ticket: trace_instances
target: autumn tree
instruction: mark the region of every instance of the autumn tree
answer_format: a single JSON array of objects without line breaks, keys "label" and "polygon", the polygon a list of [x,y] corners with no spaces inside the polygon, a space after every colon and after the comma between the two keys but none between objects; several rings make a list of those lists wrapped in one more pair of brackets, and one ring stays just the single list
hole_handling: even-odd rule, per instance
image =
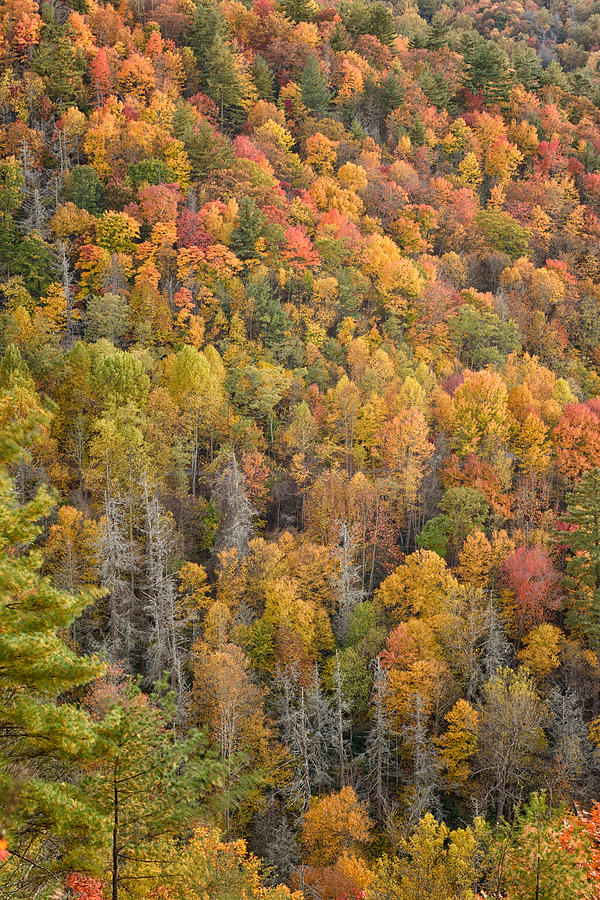
[{"label": "autumn tree", "polygon": [[337,794],[333,794],[314,800],[304,817],[302,829],[302,838],[309,860],[316,864],[323,865],[333,864],[343,852],[355,853],[368,841],[371,824],[367,812],[357,799],[352,787],[344,787]]},{"label": "autumn tree", "polygon": [[451,830],[442,822],[438,822],[431,813],[427,813],[421,820],[411,835],[401,841],[398,856],[384,857],[378,862],[374,887],[366,893],[368,897],[390,900],[417,900],[425,896],[434,900],[468,900],[472,895],[478,879],[478,856],[480,843],[483,837],[481,821],[477,819],[473,828]]},{"label": "autumn tree", "polygon": [[479,713],[480,726],[478,751],[475,770],[485,776],[489,801],[494,801],[497,821],[501,820],[507,809],[519,799],[521,791],[531,783],[546,747],[546,740],[543,729],[547,713],[532,681],[526,674],[507,669],[500,669],[485,685]]}]

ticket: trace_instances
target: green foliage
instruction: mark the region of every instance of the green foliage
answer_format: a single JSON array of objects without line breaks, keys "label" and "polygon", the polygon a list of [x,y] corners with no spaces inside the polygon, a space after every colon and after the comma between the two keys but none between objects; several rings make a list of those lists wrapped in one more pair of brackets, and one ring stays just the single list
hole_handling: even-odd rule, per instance
[{"label": "green foliage", "polygon": [[533,48],[523,43],[520,43],[515,46],[510,58],[511,64],[515,72],[515,80],[520,83],[529,91],[535,91],[540,85],[543,75],[543,68]]},{"label": "green foliage", "polygon": [[26,284],[31,295],[38,299],[44,295],[53,281],[57,280],[58,268],[56,256],[52,248],[41,237],[36,231],[32,231],[21,237],[14,234],[14,243],[11,249],[10,258],[10,271],[15,275],[21,276]]},{"label": "green foliage", "polygon": [[72,32],[70,26],[58,24],[51,7],[46,5],[45,22],[41,31],[40,42],[33,55],[32,68],[44,81],[48,97],[55,103],[58,109],[65,109],[81,98],[83,91],[83,74],[84,64],[82,58],[75,52]]},{"label": "green foliage", "polygon": [[174,848],[172,842],[187,834],[203,813],[210,798],[214,797],[223,773],[221,764],[208,750],[205,735],[194,729],[179,738],[174,728],[175,705],[173,696],[160,685],[150,697],[146,697],[131,680],[120,687],[115,699],[98,697],[103,715],[98,724],[94,753],[99,768],[82,782],[88,798],[110,824],[113,848],[110,870],[113,895],[116,886],[126,898],[135,896],[139,879],[143,878],[146,886],[160,886],[171,870]]},{"label": "green foliage", "polygon": [[585,474],[573,492],[567,496],[567,512],[564,520],[571,527],[559,533],[558,540],[568,548],[570,555],[567,561],[568,586],[570,590],[568,620],[573,625],[581,629],[595,648],[600,647],[600,468],[595,468]]},{"label": "green foliage", "polygon": [[392,14],[388,6],[383,2],[368,3],[363,0],[352,0],[352,2],[343,2],[340,6],[340,14],[345,27],[349,34],[356,38],[363,34],[369,34],[375,36],[384,45],[392,44],[396,36],[396,30]]},{"label": "green foliage", "polygon": [[274,94],[274,75],[272,70],[264,58],[258,53],[254,59],[252,67],[252,78],[259,97],[268,101],[272,101]]},{"label": "green foliage", "polygon": [[193,177],[198,179],[207,177],[210,173],[227,168],[234,158],[229,141],[222,135],[216,132],[208,120],[203,119],[197,124],[189,119],[182,105],[175,111],[174,122],[175,133],[178,138],[184,141],[186,151],[190,161]]},{"label": "green foliage", "polygon": [[230,240],[230,247],[240,259],[247,260],[256,256],[256,244],[262,234],[265,219],[252,198],[243,197],[239,206],[239,223],[233,231]]},{"label": "green foliage", "polygon": [[457,315],[449,321],[449,331],[461,360],[468,368],[477,369],[492,366],[496,368],[501,367],[510,353],[519,352],[521,348],[518,326],[513,320],[502,321],[496,313],[488,310],[480,310],[469,304],[465,304],[460,307]]},{"label": "green foliage", "polygon": [[246,91],[238,70],[234,54],[227,43],[220,37],[216,37],[211,47],[208,58],[205,63],[207,94],[219,107],[221,124],[232,125],[240,122],[243,115],[241,104],[245,96]]},{"label": "green foliage", "polygon": [[282,343],[290,323],[279,299],[274,294],[268,281],[264,279],[253,279],[248,286],[248,291],[254,302],[254,308],[253,317],[257,324],[259,331],[264,337],[265,345],[269,347],[276,347]]},{"label": "green foliage", "polygon": [[[505,892],[509,896],[534,897],[538,900],[569,900],[574,897],[588,897],[590,888],[587,873],[576,854],[565,852],[564,832],[567,810],[550,808],[546,793],[533,792],[525,806],[518,810],[512,822],[501,822],[491,833],[486,850],[486,873],[492,896],[499,896]],[[573,833],[570,838],[573,845],[580,842],[585,844],[585,835]]]},{"label": "green foliage", "polygon": [[331,98],[327,80],[321,72],[319,61],[317,57],[313,52],[308,58],[302,73],[300,84],[303,102],[311,112],[317,115],[325,115],[328,110]]},{"label": "green foliage", "polygon": [[282,0],[282,8],[285,15],[294,22],[309,22],[313,20],[314,16],[313,8],[310,0]]},{"label": "green foliage", "polygon": [[130,164],[127,169],[127,177],[131,184],[135,187],[146,184],[149,185],[154,185],[166,183],[173,183],[176,179],[174,173],[165,162],[159,159],[145,159],[139,162]]},{"label": "green foliage", "polygon": [[[473,531],[484,527],[490,511],[489,505],[481,492],[471,487],[460,486],[448,488],[445,492],[440,503],[440,509],[451,522],[450,529],[451,540],[455,548],[460,547],[466,536]],[[441,525],[442,529],[446,524],[446,520]]]},{"label": "green foliage", "polygon": [[85,320],[85,336],[88,341],[94,341],[105,339],[116,345],[120,343],[129,329],[130,317],[129,303],[125,297],[107,291],[105,294],[92,296],[86,305]]},{"label": "green foliage", "polygon": [[477,224],[491,245],[497,250],[508,255],[511,259],[515,260],[523,256],[527,256],[529,251],[530,231],[519,224],[512,216],[502,211],[494,209],[487,209],[478,211],[477,218]]},{"label": "green foliage", "polygon": [[439,110],[448,109],[451,102],[452,96],[449,84],[447,80],[442,73],[435,73],[428,67],[424,68],[419,77],[419,82],[423,91],[432,104]]},{"label": "green foliage", "polygon": [[96,216],[103,211],[103,189],[98,175],[95,169],[87,165],[81,165],[73,168],[68,174],[65,180],[65,199]]},{"label": "green foliage", "polygon": [[[0,872],[0,890],[31,896],[54,878],[74,869],[100,872],[100,851],[107,838],[106,824],[77,778],[78,765],[89,764],[94,757],[95,727],[86,712],[60,700],[61,696],[99,676],[103,668],[98,660],[79,656],[64,640],[65,631],[82,611],[99,597],[98,591],[75,595],[54,588],[49,577],[42,574],[43,556],[34,545],[53,506],[53,496],[41,487],[33,499],[23,505],[19,500],[9,469],[23,461],[23,445],[35,436],[31,421],[24,426],[13,425],[3,429],[0,439],[0,664],[3,677],[0,689],[0,803],[13,854]],[[32,861],[31,865],[21,866],[23,856]],[[17,371],[13,365],[13,387]]]},{"label": "green foliage", "polygon": [[439,554],[441,557],[445,557],[448,551],[449,542],[454,531],[454,523],[450,516],[444,514],[440,514],[428,520],[425,524],[422,530],[416,539],[416,544],[419,549],[432,550]]},{"label": "green foliage", "polygon": [[510,84],[510,77],[506,55],[498,45],[492,41],[484,40],[478,36],[474,39],[470,39],[466,43],[463,61],[463,78],[465,87],[474,94],[483,93],[488,104],[505,103],[508,99]]}]

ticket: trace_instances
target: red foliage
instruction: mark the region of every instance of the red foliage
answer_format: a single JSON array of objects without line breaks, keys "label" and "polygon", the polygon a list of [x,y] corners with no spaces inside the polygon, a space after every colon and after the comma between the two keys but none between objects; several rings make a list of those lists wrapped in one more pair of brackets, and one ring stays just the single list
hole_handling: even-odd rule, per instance
[{"label": "red foliage", "polygon": [[557,458],[561,474],[568,478],[580,478],[583,473],[600,464],[600,416],[592,404],[570,403],[565,406],[562,416],[554,430],[554,439],[556,447]]},{"label": "red foliage", "polygon": [[198,213],[186,208],[181,213],[177,222],[177,238],[178,246],[182,248],[197,246],[204,248],[208,246],[211,242],[211,238],[207,231],[202,227],[201,219]]},{"label": "red foliage", "polygon": [[535,171],[545,178],[560,171],[564,171],[567,166],[567,163],[562,153],[559,140],[556,138],[551,141],[540,141],[537,150],[539,158]]},{"label": "red foliage", "polygon": [[291,264],[298,271],[305,271],[310,267],[319,265],[320,261],[319,254],[315,249],[310,238],[302,226],[290,226],[285,232],[286,244],[282,254],[283,258]]},{"label": "red foliage", "polygon": [[272,5],[270,0],[255,0],[252,9],[259,17],[263,19],[267,17],[272,13],[273,9]]},{"label": "red foliage", "polygon": [[250,138],[245,135],[237,135],[233,144],[235,152],[238,158],[243,158],[251,160],[257,163],[261,168],[265,168],[269,164],[265,154],[257,148]]},{"label": "red foliage", "polygon": [[406,668],[418,659],[418,649],[414,637],[410,634],[406,623],[401,623],[390,632],[386,643],[386,647],[381,654],[381,664],[386,669],[390,669],[396,667]]},{"label": "red foliage", "polygon": [[510,589],[514,595],[515,610],[519,627],[522,630],[543,621],[559,607],[560,600],[557,590],[560,577],[548,553],[539,547],[518,547],[505,561],[502,566],[502,578],[504,585]]},{"label": "red foliage", "polygon": [[178,204],[182,199],[181,189],[178,184],[157,184],[139,188],[138,193],[139,214],[142,221],[153,226],[158,222],[165,223],[174,222],[177,217],[177,210]]},{"label": "red foliage", "polygon": [[103,889],[106,883],[100,880],[81,873],[70,873],[65,880],[66,887],[70,889],[75,899],[76,900],[103,900]]},{"label": "red foliage", "polygon": [[492,465],[473,454],[468,455],[461,461],[457,454],[452,454],[444,463],[441,473],[442,480],[444,487],[461,486],[471,487],[480,491],[495,511],[506,516],[510,515],[510,498],[504,491],[501,483]]}]

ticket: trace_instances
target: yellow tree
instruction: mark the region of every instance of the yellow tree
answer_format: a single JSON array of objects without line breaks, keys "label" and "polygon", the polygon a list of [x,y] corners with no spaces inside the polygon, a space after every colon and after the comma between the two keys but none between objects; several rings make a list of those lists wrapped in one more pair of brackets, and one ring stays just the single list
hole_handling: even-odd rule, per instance
[{"label": "yellow tree", "polygon": [[433,444],[428,439],[428,428],[423,412],[416,406],[400,412],[380,433],[380,452],[384,463],[399,482],[399,517],[407,532],[408,543],[415,513],[418,507],[419,493],[427,462],[434,450]]},{"label": "yellow tree", "polygon": [[508,393],[502,378],[493,371],[483,370],[476,372],[468,372],[463,382],[455,392],[455,414],[452,441],[454,446],[462,456],[473,453],[490,458],[500,449],[505,447],[508,439],[510,427],[510,416],[507,405]]},{"label": "yellow tree", "polygon": [[426,617],[435,617],[446,607],[448,597],[458,589],[458,583],[449,570],[445,562],[435,551],[419,550],[407,556],[403,564],[384,580],[377,592],[377,599],[393,622],[398,622],[410,616],[419,615]]},{"label": "yellow tree", "polygon": [[93,519],[85,518],[82,512],[70,506],[62,506],[58,512],[58,521],[50,527],[45,548],[47,567],[58,587],[74,592],[92,586],[97,582],[99,565],[99,533],[97,524]]},{"label": "yellow tree", "polygon": [[468,701],[460,698],[446,716],[447,728],[437,740],[437,742],[450,784],[457,787],[462,791],[466,790],[472,770],[471,763],[477,748],[478,714]]},{"label": "yellow tree", "polygon": [[431,813],[426,813],[411,836],[401,841],[396,856],[382,858],[377,866],[375,882],[367,894],[368,900],[448,900],[475,900],[475,889],[478,873],[478,853],[482,836],[482,823],[477,819],[472,827],[452,831],[443,823],[438,823]]},{"label": "yellow tree", "polygon": [[313,800],[304,817],[302,828],[302,842],[305,848],[308,861],[316,865],[333,865],[343,852],[355,855],[360,853],[361,846],[368,842],[372,825],[366,809],[358,800],[353,788],[348,786],[335,793]]}]

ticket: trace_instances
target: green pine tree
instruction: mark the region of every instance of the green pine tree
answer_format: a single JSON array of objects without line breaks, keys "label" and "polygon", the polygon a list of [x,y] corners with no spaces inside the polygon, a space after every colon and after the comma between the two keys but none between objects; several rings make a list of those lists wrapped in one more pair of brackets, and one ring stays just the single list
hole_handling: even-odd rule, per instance
[{"label": "green pine tree", "polygon": [[331,95],[328,85],[327,80],[321,71],[319,61],[316,55],[313,53],[309,57],[302,73],[300,83],[302,99],[307,108],[316,115],[326,115],[331,101]]},{"label": "green pine tree", "polygon": [[289,319],[278,298],[273,295],[269,282],[265,277],[251,281],[248,287],[248,292],[254,301],[254,320],[261,334],[267,347],[273,348],[281,344],[285,338],[286,331],[289,327]]},{"label": "green pine tree", "polygon": [[310,0],[282,0],[281,5],[284,15],[288,18],[297,23],[302,21],[309,22],[313,20],[314,16],[313,6]]},{"label": "green pine tree", "polygon": [[239,206],[239,223],[231,234],[230,247],[240,259],[246,260],[256,256],[255,246],[262,233],[265,219],[252,198],[242,197]]},{"label": "green pine tree", "polygon": [[49,98],[56,103],[59,109],[64,109],[74,104],[83,97],[83,72],[85,64],[75,50],[72,30],[68,24],[60,25],[56,18],[53,7],[46,3],[43,8],[44,24],[41,31],[40,41],[32,60],[32,69],[44,79],[46,92]]},{"label": "green pine tree", "polygon": [[384,2],[377,2],[371,5],[369,13],[367,33],[374,35],[383,45],[391,45],[396,38],[397,34],[393,16],[389,7]]},{"label": "green pine tree", "polygon": [[571,554],[567,564],[567,584],[570,595],[570,607],[567,614],[567,623],[581,630],[587,637],[594,650],[600,650],[600,468],[595,468],[584,475],[573,492],[568,495],[565,521],[576,529],[572,531],[561,531],[558,536],[558,541],[567,547]]},{"label": "green pine tree", "polygon": [[209,61],[211,50],[217,37],[224,38],[228,36],[226,24],[217,6],[208,0],[197,0],[193,20],[189,27],[187,35],[187,41],[198,60],[202,86],[206,89],[206,66]]},{"label": "green pine tree", "polygon": [[483,93],[487,103],[491,105],[505,103],[508,99],[511,82],[506,56],[499,46],[493,42],[479,37],[474,40],[466,39],[463,60],[464,69],[463,74],[463,85],[474,94]]},{"label": "green pine tree", "polygon": [[[34,897],[44,887],[72,870],[99,871],[108,834],[103,817],[96,810],[79,781],[80,768],[91,761],[96,729],[87,714],[64,700],[67,693],[99,676],[103,667],[96,659],[81,657],[63,638],[72,621],[98,596],[91,593],[75,595],[55,588],[47,576],[42,575],[44,558],[34,544],[53,505],[53,496],[42,487],[31,501],[20,503],[10,471],[25,458],[24,445],[30,445],[38,427],[31,419],[24,424],[5,425],[0,435],[0,674],[0,813],[9,843],[10,855],[0,872],[0,896]],[[19,377],[14,359],[4,357],[3,368],[11,370],[13,379]]]},{"label": "green pine tree", "polygon": [[261,55],[257,54],[252,65],[252,79],[257,91],[259,98],[269,101],[273,101],[274,93],[273,89],[274,83],[274,75],[269,65]]},{"label": "green pine tree", "polygon": [[538,57],[534,49],[523,42],[516,45],[511,55],[511,63],[516,75],[516,81],[524,86],[529,91],[534,91],[538,89],[543,75],[543,69]]},{"label": "green pine tree", "polygon": [[95,215],[101,214],[103,208],[103,189],[98,174],[92,166],[74,166],[65,179],[65,199]]},{"label": "green pine tree", "polygon": [[432,19],[425,42],[425,47],[430,50],[437,50],[447,43],[449,29],[440,15],[436,14]]},{"label": "green pine tree", "polygon": [[175,705],[173,693],[164,693],[162,685],[148,698],[134,682],[128,681],[118,691],[116,699],[109,699],[97,728],[98,734],[94,753],[100,762],[97,770],[85,780],[88,795],[110,824],[111,844],[109,879],[112,900],[137,896],[137,885],[144,884],[144,894],[168,881],[179,842],[190,834],[193,827],[201,818],[222,780],[222,765],[208,749],[204,733],[193,729],[183,738],[178,737],[174,727]]},{"label": "green pine tree", "polygon": [[242,104],[246,91],[237,68],[234,55],[226,42],[220,37],[216,37],[211,47],[208,60],[206,62],[206,74],[207,94],[218,106],[220,113],[221,125],[234,125],[242,120],[243,114]]}]

